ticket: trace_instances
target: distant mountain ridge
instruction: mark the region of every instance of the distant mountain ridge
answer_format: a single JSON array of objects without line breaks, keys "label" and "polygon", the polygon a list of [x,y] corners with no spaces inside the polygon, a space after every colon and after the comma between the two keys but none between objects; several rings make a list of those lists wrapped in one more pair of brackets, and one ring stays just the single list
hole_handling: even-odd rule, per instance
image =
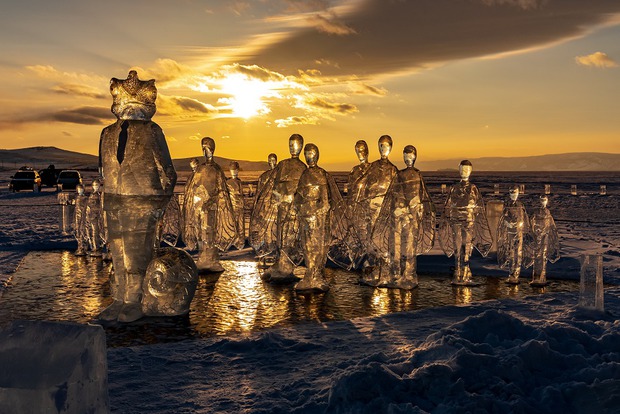
[{"label": "distant mountain ridge", "polygon": [[[620,154],[593,152],[582,152],[578,153],[568,153],[521,157],[493,157],[469,158],[475,170],[480,171],[620,171]],[[452,169],[458,169],[459,162],[464,158],[433,161],[424,161],[420,160],[416,162],[416,167],[424,171]]]},{"label": "distant mountain ridge", "polygon": [[[593,152],[581,152],[522,157],[495,157],[469,158],[476,171],[620,171],[620,154]],[[57,169],[77,169],[96,170],[98,165],[98,156],[65,150],[50,146],[40,146],[12,150],[0,149],[0,168],[12,170],[25,165],[41,169],[46,167],[50,164],[54,164]],[[431,171],[451,169],[457,169],[462,158],[433,161],[426,161],[420,160],[416,162],[416,167],[423,171]],[[268,163],[264,161],[235,160],[240,164],[241,171],[263,171],[268,169]],[[173,159],[176,170],[185,171],[190,170],[189,162],[193,157]],[[226,172],[232,159],[214,156],[215,160]]]},{"label": "distant mountain ridge", "polygon": [[[96,170],[98,167],[98,156],[60,149],[52,146],[39,146],[12,150],[0,149],[0,167],[3,169],[17,169],[24,165],[40,169],[44,168],[52,164],[58,169]],[[255,161],[237,160],[242,171],[262,171],[268,169],[268,163],[265,161]],[[189,162],[193,157],[172,160],[176,170],[185,171],[190,170]],[[214,156],[215,161],[227,172],[231,159]]]}]

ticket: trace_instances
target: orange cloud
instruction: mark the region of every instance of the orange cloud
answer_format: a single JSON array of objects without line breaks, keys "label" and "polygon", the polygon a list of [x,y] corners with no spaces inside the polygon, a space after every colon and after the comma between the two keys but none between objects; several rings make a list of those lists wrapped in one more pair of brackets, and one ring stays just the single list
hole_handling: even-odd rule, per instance
[{"label": "orange cloud", "polygon": [[606,54],[602,52],[596,52],[590,55],[578,56],[575,58],[576,62],[580,65],[592,67],[603,68],[609,68],[618,67],[618,63],[617,63],[611,58]]}]

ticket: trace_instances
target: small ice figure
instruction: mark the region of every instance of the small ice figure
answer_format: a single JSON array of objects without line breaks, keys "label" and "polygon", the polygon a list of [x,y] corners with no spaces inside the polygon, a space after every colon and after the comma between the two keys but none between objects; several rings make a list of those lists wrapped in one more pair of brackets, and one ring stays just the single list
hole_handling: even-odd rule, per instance
[{"label": "small ice figure", "polygon": [[264,187],[265,183],[269,182],[271,175],[273,175],[275,168],[277,164],[277,155],[274,153],[270,153],[268,156],[268,161],[269,169],[261,174],[258,179],[255,194],[259,194],[263,187]]},{"label": "small ice figure", "polygon": [[159,126],[151,120],[156,110],[157,91],[154,80],[141,81],[133,69],[124,80],[113,78],[110,83],[110,92],[113,98],[112,111],[117,118],[116,122],[103,129],[99,144],[100,174],[105,181],[103,199],[109,246],[115,274],[111,278],[111,288],[114,302],[100,313],[99,318],[103,320],[117,320],[121,322],[131,322],[143,317],[141,304],[143,279],[154,253],[158,222],[173,193],[177,177],[163,132]]},{"label": "small ice figure", "polygon": [[[299,264],[303,258],[306,268],[304,278],[294,286],[296,291],[326,291],[330,288],[325,276],[325,267],[330,248],[334,241],[342,237],[348,228],[348,223],[342,224],[346,217],[345,204],[333,179],[325,170],[317,165],[319,157],[319,148],[315,145],[310,143],[305,145],[304,154],[308,167],[301,175],[289,212],[283,225],[285,232],[295,235],[296,243],[284,246],[282,253],[295,264]],[[301,252],[301,258],[297,252]]]},{"label": "small ice figure", "polygon": [[521,269],[523,262],[523,246],[524,236],[530,231],[528,215],[523,205],[518,199],[520,191],[519,186],[512,186],[509,191],[509,199],[505,205],[499,223],[497,230],[497,256],[498,264],[503,268],[508,269],[509,275],[506,282],[512,284],[518,284]]},{"label": "small ice figure", "polygon": [[94,179],[91,185],[92,191],[88,198],[86,210],[86,219],[89,245],[90,247],[90,256],[102,256],[103,247],[105,243],[105,236],[103,209],[103,204],[100,180]]},{"label": "small ice figure", "polygon": [[377,274],[373,269],[377,266],[385,266],[385,263],[379,263],[385,257],[377,257],[375,248],[372,239],[372,232],[379,215],[383,201],[387,194],[390,185],[397,172],[396,166],[389,161],[388,157],[392,149],[393,142],[391,137],[383,134],[378,141],[378,146],[380,158],[369,165],[364,173],[359,179],[349,200],[351,204],[350,216],[352,221],[352,226],[359,236],[361,248],[355,263],[360,263],[364,269],[360,282],[375,287],[379,282]]},{"label": "small ice figure", "polygon": [[369,150],[366,141],[362,140],[358,140],[355,145],[355,151],[360,163],[352,168],[348,177],[348,181],[346,185],[348,202],[350,206],[350,209],[356,198],[361,190],[360,186],[362,178],[370,166],[368,160]]},{"label": "small ice figure", "polygon": [[239,165],[237,161],[232,161],[229,166],[231,177],[227,179],[227,184],[235,218],[237,222],[238,236],[233,242],[233,245],[238,249],[242,249],[245,244],[245,226],[244,211],[245,207],[242,182],[238,177],[239,169]]},{"label": "small ice figure", "polygon": [[78,247],[75,253],[76,256],[83,256],[87,255],[89,246],[89,235],[87,225],[87,214],[86,212],[89,199],[88,195],[85,194],[85,190],[83,184],[76,184],[76,195],[72,202],[75,208],[74,213],[73,227],[74,235],[76,239]]},{"label": "small ice figure", "polygon": [[204,137],[201,142],[205,162],[198,166],[187,187],[187,192],[184,198],[184,209],[189,220],[184,226],[195,226],[198,230],[194,233],[195,239],[187,238],[186,243],[191,248],[197,247],[198,251],[197,267],[200,272],[220,272],[225,271],[219,261],[219,250],[226,251],[238,237],[238,229],[224,173],[220,166],[214,161],[215,141],[209,137]]},{"label": "small ice figure", "polygon": [[282,253],[283,249],[296,244],[295,235],[283,230],[283,225],[293,199],[299,180],[307,166],[298,158],[303,148],[303,137],[298,134],[292,134],[289,139],[289,146],[290,158],[280,161],[266,180],[256,197],[257,197],[252,213],[250,225],[250,242],[259,257],[275,254],[275,263],[261,275],[264,280],[276,282],[291,282],[298,279],[293,275],[294,266]]},{"label": "small ice figure", "polygon": [[581,256],[580,284],[579,307],[589,310],[595,310],[600,312],[604,312],[604,296],[603,273],[603,258],[601,254],[585,254]]},{"label": "small ice figure", "polygon": [[177,196],[173,195],[165,208],[163,215],[159,220],[157,239],[156,243],[156,247],[160,247],[162,243],[173,247],[177,245],[178,240],[183,228],[179,201]]},{"label": "small ice figure", "polygon": [[600,185],[600,189],[599,194],[602,195],[607,195],[607,189],[606,185]]},{"label": "small ice figure", "polygon": [[155,256],[148,266],[143,284],[143,290],[142,309],[144,314],[148,316],[174,316],[188,314],[190,305],[195,293],[198,280],[198,270],[191,256],[184,250],[172,247],[166,247],[157,250]]},{"label": "small ice figure", "polygon": [[547,262],[555,263],[560,257],[560,251],[559,240],[556,226],[553,218],[548,208],[548,198],[545,194],[540,197],[540,206],[533,213],[530,218],[530,233],[526,235],[525,242],[526,267],[533,266],[532,281],[529,283],[534,286],[543,286],[547,284],[546,275]]},{"label": "small ice figure", "polygon": [[380,265],[374,270],[379,273],[377,286],[402,289],[412,289],[418,286],[417,263],[417,255],[428,252],[433,246],[435,235],[435,207],[429,195],[421,173],[413,166],[418,155],[415,146],[408,145],[404,148],[403,155],[406,168],[397,172],[389,188],[373,231],[373,241],[377,249],[377,255],[386,258],[382,262],[389,266],[385,269],[380,269]]},{"label": "small ice figure", "polygon": [[197,216],[198,212],[193,209],[193,203],[187,201],[187,197],[193,178],[200,163],[197,158],[192,158],[190,161],[191,172],[187,179],[184,189],[183,197],[183,201],[180,206],[181,208],[181,236],[186,246],[191,250],[196,250],[196,242],[198,238],[198,233],[199,229]]},{"label": "small ice figure", "polygon": [[577,194],[577,185],[571,185],[571,195],[576,196]]},{"label": "small ice figure", "polygon": [[551,194],[551,185],[549,184],[545,184],[544,187],[544,194],[547,195]]},{"label": "small ice figure", "polygon": [[[269,168],[259,176],[255,192],[250,185],[249,188],[251,193],[254,197],[254,200],[252,208],[252,214],[250,214],[250,219],[249,228],[252,229],[257,227],[254,221],[258,219],[260,223],[260,217],[256,217],[253,213],[254,211],[258,211],[257,206],[259,199],[259,195],[266,183],[271,182],[277,163],[277,155],[271,152],[268,156],[268,162]],[[275,253],[274,249],[270,249],[264,242],[263,240],[258,240],[252,237],[252,233],[250,229],[249,237],[249,241],[256,253],[262,267],[266,267],[266,261],[268,256],[273,256]]]},{"label": "small ice figure", "polygon": [[473,167],[469,160],[462,160],[459,166],[459,171],[461,178],[460,182],[452,186],[446,201],[439,229],[439,239],[441,247],[448,257],[455,256],[455,265],[452,285],[475,285],[472,279],[472,275],[469,263],[474,246],[484,257],[490,251],[493,241],[490,231],[485,210],[485,205],[479,190],[469,180]]}]

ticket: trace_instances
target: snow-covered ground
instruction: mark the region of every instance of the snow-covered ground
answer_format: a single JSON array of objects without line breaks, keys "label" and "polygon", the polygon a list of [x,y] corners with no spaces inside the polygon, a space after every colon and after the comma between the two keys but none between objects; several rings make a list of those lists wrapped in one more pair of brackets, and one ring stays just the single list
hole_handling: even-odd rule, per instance
[{"label": "snow-covered ground", "polygon": [[[214,413],[365,412],[369,413],[472,412],[593,413],[620,412],[620,194],[601,197],[593,194],[576,196],[557,194],[549,206],[558,223],[563,255],[575,260],[583,253],[603,253],[605,270],[605,314],[577,309],[578,293],[557,293],[529,297],[523,300],[505,299],[327,323],[311,323],[227,337],[215,337],[163,344],[108,349],[109,390],[111,410],[120,413]],[[58,231],[58,208],[53,192],[8,194],[5,188],[0,192],[0,289],[29,250],[74,249],[73,241]],[[442,196],[436,188],[432,194],[439,205]],[[554,269],[555,277],[562,277],[562,267]],[[525,198],[526,205],[533,205],[535,197]]]}]

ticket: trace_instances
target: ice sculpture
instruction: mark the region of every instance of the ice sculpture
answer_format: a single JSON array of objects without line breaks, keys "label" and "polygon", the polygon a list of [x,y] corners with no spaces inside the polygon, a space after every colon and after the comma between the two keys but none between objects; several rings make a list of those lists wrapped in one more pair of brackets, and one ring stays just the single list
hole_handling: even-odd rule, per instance
[{"label": "ice sculpture", "polygon": [[[355,151],[360,163],[352,168],[348,176],[347,189],[348,189],[347,196],[349,200],[354,200],[360,192],[360,180],[364,175],[370,166],[368,159],[369,152],[367,144],[364,140],[358,140],[355,145]],[[351,201],[348,203],[352,204]]]},{"label": "ice sculpture", "polygon": [[91,183],[92,190],[88,198],[86,209],[86,219],[89,245],[90,247],[90,256],[102,256],[102,250],[105,243],[104,237],[105,231],[104,226],[102,196],[100,180],[96,179]]},{"label": "ice sculpture", "polygon": [[195,293],[198,280],[198,270],[190,254],[184,250],[172,247],[165,247],[157,250],[155,256],[148,266],[143,284],[143,292],[142,309],[144,314],[148,316],[172,316],[183,315],[189,312],[190,305]]},{"label": "ice sculpture", "polygon": [[543,286],[547,284],[546,277],[546,269],[548,261],[552,263],[556,262],[560,257],[560,253],[559,240],[556,226],[553,218],[547,207],[548,203],[548,198],[545,194],[540,197],[540,206],[533,213],[530,218],[530,232],[526,235],[525,242],[526,267],[533,266],[532,281],[529,283],[534,286]]},{"label": "ice sculpture", "polygon": [[224,173],[220,166],[214,161],[215,141],[209,137],[204,137],[201,142],[205,162],[198,166],[187,187],[187,192],[184,198],[184,209],[189,222],[185,222],[185,227],[193,226],[197,229],[193,234],[197,238],[184,241],[191,247],[197,247],[198,251],[197,267],[200,272],[220,272],[224,270],[219,261],[219,250],[228,250],[232,244],[238,237],[238,230]]},{"label": "ice sculpture", "polygon": [[505,205],[497,230],[497,256],[498,264],[503,268],[508,269],[509,275],[506,282],[512,284],[518,284],[521,269],[523,262],[523,247],[524,235],[529,232],[529,221],[526,210],[523,205],[518,199],[520,191],[519,186],[512,186],[509,191],[509,199]]},{"label": "ice sculpture", "polygon": [[199,230],[197,212],[193,210],[193,203],[186,199],[193,179],[193,178],[200,163],[197,158],[192,158],[190,161],[190,167],[192,171],[187,180],[184,189],[183,198],[183,202],[181,206],[181,228],[182,226],[181,236],[186,246],[191,250],[195,250],[197,246],[198,232]]},{"label": "ice sculpture", "polygon": [[333,242],[339,239],[346,233],[347,223],[343,221],[345,217],[345,206],[339,190],[332,177],[323,169],[317,165],[319,157],[319,150],[316,145],[309,143],[304,146],[304,154],[308,168],[304,170],[300,178],[288,213],[283,224],[283,232],[292,235],[294,242],[283,246],[281,254],[287,257],[293,264],[299,264],[303,258],[306,268],[304,278],[294,286],[297,291],[327,291],[329,287],[324,271],[330,248]]},{"label": "ice sculpture", "polygon": [[173,195],[166,207],[162,218],[159,220],[156,246],[159,246],[163,243],[172,247],[176,246],[180,235],[182,231],[182,224],[180,208],[177,195]]},{"label": "ice sculpture", "polygon": [[286,282],[298,279],[293,274],[294,267],[290,260],[281,253],[282,249],[295,243],[295,235],[283,231],[283,224],[287,215],[301,175],[307,166],[298,158],[303,146],[303,137],[298,134],[292,134],[289,139],[289,146],[290,158],[280,161],[266,181],[257,195],[257,199],[252,212],[250,232],[250,242],[258,256],[265,256],[274,253],[276,260],[275,264],[266,270],[262,275],[263,279],[275,282]]},{"label": "ice sculpture", "polygon": [[445,203],[444,211],[439,228],[439,239],[441,247],[448,257],[455,256],[455,265],[452,284],[457,285],[475,285],[469,263],[474,246],[483,256],[487,255],[492,245],[492,239],[485,210],[485,205],[479,190],[469,180],[473,167],[469,160],[462,160],[459,166],[459,171],[461,178],[460,182],[452,186]]},{"label": "ice sculpture", "polygon": [[239,168],[239,163],[233,160],[230,164],[229,169],[231,176],[227,181],[227,183],[235,219],[237,223],[238,235],[232,244],[238,249],[242,249],[245,244],[245,226],[244,211],[245,207],[242,181],[238,178]]},{"label": "ice sculpture", "polygon": [[397,172],[388,190],[373,230],[373,242],[377,250],[377,256],[386,258],[379,263],[387,265],[383,268],[379,265],[374,272],[378,272],[378,286],[403,289],[414,289],[418,284],[418,278],[416,270],[417,255],[428,252],[433,246],[435,235],[435,207],[429,195],[421,174],[414,164],[417,157],[417,150],[413,145],[408,145],[404,148],[403,155],[406,168]]},{"label": "ice sculpture", "polygon": [[274,172],[274,170],[277,164],[277,155],[274,153],[269,153],[268,158],[269,169],[260,175],[257,182],[256,193],[258,195],[262,189],[265,183],[269,181],[270,177]]},{"label": "ice sculpture", "polygon": [[162,129],[150,119],[156,111],[155,103],[157,94],[154,80],[140,81],[136,72],[132,70],[124,81],[112,77],[109,89],[113,98],[112,111],[118,120],[102,130],[99,148],[100,172],[105,181],[103,203],[106,219],[109,245],[114,269],[114,276],[111,280],[111,289],[114,302],[98,316],[104,320],[117,320],[121,322],[130,322],[143,317],[141,302],[143,281],[147,267],[153,256],[158,221],[173,192],[177,177]]},{"label": "ice sculpture", "polygon": [[89,246],[89,239],[86,216],[87,217],[86,211],[89,198],[85,193],[85,189],[81,183],[76,186],[76,196],[72,201],[74,205],[74,221],[73,228],[78,247],[75,253],[76,256],[83,256],[87,255]]},{"label": "ice sculpture", "polygon": [[383,134],[378,141],[380,159],[371,163],[354,187],[354,192],[349,199],[350,200],[352,225],[359,236],[362,247],[358,253],[357,264],[361,263],[364,269],[360,282],[373,286],[377,286],[379,282],[379,273],[380,269],[375,266],[385,266],[387,263],[379,263],[386,257],[378,258],[372,240],[372,232],[380,212],[381,207],[390,185],[398,169],[389,161],[388,156],[391,151],[393,143],[391,137]]}]

